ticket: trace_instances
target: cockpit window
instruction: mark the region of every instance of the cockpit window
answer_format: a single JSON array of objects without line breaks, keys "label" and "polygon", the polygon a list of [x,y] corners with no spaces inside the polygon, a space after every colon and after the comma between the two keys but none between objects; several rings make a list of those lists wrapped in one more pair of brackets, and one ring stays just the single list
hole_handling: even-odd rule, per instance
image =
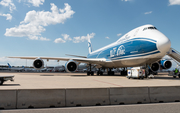
[{"label": "cockpit window", "polygon": [[156,29],[157,31],[157,28],[155,27],[146,27],[148,28],[144,28],[143,31],[149,29]]}]

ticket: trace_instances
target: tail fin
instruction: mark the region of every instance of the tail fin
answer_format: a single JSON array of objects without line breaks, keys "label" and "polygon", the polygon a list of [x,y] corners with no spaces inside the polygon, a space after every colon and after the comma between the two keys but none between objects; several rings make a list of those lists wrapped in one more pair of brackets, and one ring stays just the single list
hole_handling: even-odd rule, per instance
[{"label": "tail fin", "polygon": [[11,65],[8,63],[7,63],[9,68],[11,68]]},{"label": "tail fin", "polygon": [[91,42],[89,37],[88,39],[88,44],[89,54],[91,54],[91,52],[93,51],[92,48]]}]

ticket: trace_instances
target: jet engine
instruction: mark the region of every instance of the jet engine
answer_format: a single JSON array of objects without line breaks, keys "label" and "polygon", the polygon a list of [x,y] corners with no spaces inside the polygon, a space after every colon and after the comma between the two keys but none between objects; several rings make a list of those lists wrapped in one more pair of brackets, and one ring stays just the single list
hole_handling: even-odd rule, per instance
[{"label": "jet engine", "polygon": [[71,60],[69,61],[65,64],[65,70],[68,72],[75,72],[77,70],[78,66],[78,65],[75,61]]},{"label": "jet engine", "polygon": [[33,67],[38,70],[42,69],[44,66],[44,61],[42,59],[38,58],[33,62]]},{"label": "jet engine", "polygon": [[161,66],[163,69],[167,69],[171,68],[172,64],[172,62],[167,60],[161,60],[160,62]]},{"label": "jet engine", "polygon": [[151,65],[150,67],[151,71],[155,72],[158,71],[160,66],[159,63],[156,62],[152,64]]}]

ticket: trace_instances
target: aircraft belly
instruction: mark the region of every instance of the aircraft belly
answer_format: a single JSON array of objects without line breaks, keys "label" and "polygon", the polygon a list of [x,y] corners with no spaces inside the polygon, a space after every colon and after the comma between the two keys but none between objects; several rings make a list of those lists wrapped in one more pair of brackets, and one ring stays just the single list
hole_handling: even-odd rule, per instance
[{"label": "aircraft belly", "polygon": [[106,62],[103,66],[103,67],[110,68],[116,68],[127,67],[131,67],[142,66],[146,64],[150,64],[160,60],[165,55],[161,53],[158,53],[158,54],[146,56],[134,58],[121,59],[114,61],[110,62]]}]

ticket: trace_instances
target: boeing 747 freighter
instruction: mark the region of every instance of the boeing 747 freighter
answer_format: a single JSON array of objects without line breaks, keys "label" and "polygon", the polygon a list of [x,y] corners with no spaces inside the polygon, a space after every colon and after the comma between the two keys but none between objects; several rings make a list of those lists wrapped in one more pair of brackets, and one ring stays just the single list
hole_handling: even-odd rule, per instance
[{"label": "boeing 747 freighter", "polygon": [[[79,56],[73,55],[71,56],[76,56],[76,58],[72,58],[52,57],[8,57],[11,58],[30,59],[34,59],[33,65],[35,69],[40,69],[44,67],[44,59],[49,60],[55,60],[59,61],[60,60],[67,61],[66,65],[65,63],[65,68],[67,72],[75,72],[77,69],[79,64],[81,63],[85,63],[90,66],[90,70],[86,73],[89,75],[94,75],[94,71],[91,71],[91,67],[92,65],[99,69],[102,68],[107,68],[111,70],[107,74],[115,74],[111,71],[112,68],[131,67],[141,66],[145,66],[147,67],[153,71],[157,71],[160,67],[160,66],[164,69],[169,69],[172,65],[171,61],[165,60],[160,60],[169,52],[171,45],[171,43],[169,39],[155,27],[152,25],[144,25],[134,29],[127,33],[118,40],[115,42],[97,50],[93,51],[92,52],[92,47],[90,39],[88,41],[89,54],[86,56]],[[104,74],[100,70],[96,73],[99,74]]]}]

